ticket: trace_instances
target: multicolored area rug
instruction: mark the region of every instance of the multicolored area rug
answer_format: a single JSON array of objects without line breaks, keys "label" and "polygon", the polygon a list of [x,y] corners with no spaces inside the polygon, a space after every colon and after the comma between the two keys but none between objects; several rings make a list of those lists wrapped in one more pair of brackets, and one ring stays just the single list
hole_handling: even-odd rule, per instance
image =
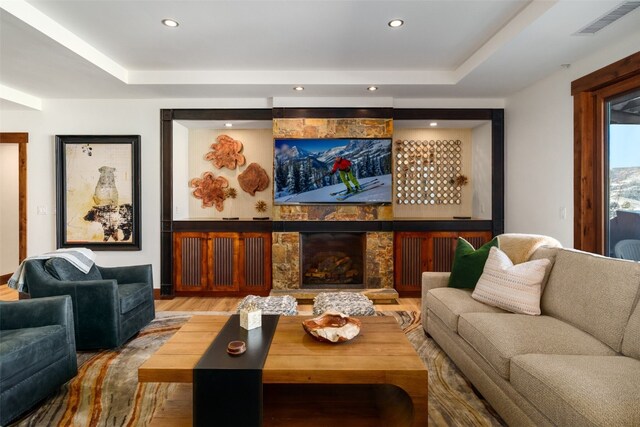
[{"label": "multicolored area rug", "polygon": [[[118,350],[95,352],[78,352],[79,371],[77,376],[52,396],[11,426],[144,426],[148,425],[156,408],[160,407],[175,385],[162,383],[137,383],[137,368],[152,354],[196,312],[159,312],[155,320],[138,335]],[[409,339],[429,368],[429,426],[499,426],[504,424],[484,400],[476,394],[457,368],[432,339],[427,338],[421,326],[419,312],[388,311],[377,314],[395,317]],[[207,312],[206,314],[229,314],[223,313]]]}]

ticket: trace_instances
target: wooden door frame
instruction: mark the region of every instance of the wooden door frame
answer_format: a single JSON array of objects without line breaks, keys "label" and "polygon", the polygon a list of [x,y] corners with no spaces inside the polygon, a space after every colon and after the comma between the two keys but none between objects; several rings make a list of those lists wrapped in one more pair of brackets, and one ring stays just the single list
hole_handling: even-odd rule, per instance
[{"label": "wooden door frame", "polygon": [[571,93],[574,99],[574,248],[600,254],[605,254],[605,226],[604,222],[605,202],[605,165],[605,131],[604,126],[606,101],[613,97],[640,88],[640,51],[573,81],[571,85]]},{"label": "wooden door frame", "polygon": [[[27,153],[28,133],[14,133],[0,132],[0,143],[14,144],[18,144],[18,183],[19,187],[18,196],[19,239],[18,244],[18,249],[19,263],[26,258],[27,248]],[[3,284],[10,276],[6,278],[1,276]]]}]

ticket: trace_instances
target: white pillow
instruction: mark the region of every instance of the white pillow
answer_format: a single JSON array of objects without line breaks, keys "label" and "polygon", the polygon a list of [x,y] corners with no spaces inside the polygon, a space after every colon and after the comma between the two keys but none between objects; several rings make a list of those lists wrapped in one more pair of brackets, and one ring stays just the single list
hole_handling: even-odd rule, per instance
[{"label": "white pillow", "polygon": [[534,315],[541,315],[540,302],[542,292],[542,284],[546,270],[550,264],[549,259],[541,259],[514,265],[508,256],[498,248],[492,246],[481,276],[472,294],[472,298],[489,305],[501,308],[510,312]]}]

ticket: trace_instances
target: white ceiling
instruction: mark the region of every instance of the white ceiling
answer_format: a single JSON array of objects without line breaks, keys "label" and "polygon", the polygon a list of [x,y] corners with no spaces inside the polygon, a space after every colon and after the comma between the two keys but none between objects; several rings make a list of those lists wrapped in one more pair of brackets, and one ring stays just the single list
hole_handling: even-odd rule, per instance
[{"label": "white ceiling", "polygon": [[[127,1],[101,0],[0,0],[0,108],[20,103],[36,109],[44,98],[273,98],[338,97],[425,98],[432,97],[500,98],[519,90],[570,63],[621,38],[640,32],[640,8],[592,36],[577,36],[573,34],[620,4],[620,0],[428,0],[424,1],[374,0],[255,0],[149,0]],[[173,18],[181,24],[175,30],[161,25],[162,18]],[[393,30],[386,23],[395,17],[405,20],[405,26]],[[381,87],[374,93],[365,91],[370,84]],[[292,86],[304,85],[304,92],[293,92]]]}]

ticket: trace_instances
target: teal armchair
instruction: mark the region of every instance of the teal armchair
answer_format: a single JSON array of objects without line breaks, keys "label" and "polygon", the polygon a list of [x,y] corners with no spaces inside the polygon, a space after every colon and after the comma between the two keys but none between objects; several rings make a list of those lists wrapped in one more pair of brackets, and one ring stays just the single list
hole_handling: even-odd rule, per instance
[{"label": "teal armchair", "polygon": [[9,302],[0,302],[0,425],[6,425],[30,409],[38,402],[54,392],[61,386],[77,374],[77,366],[73,314],[71,296],[57,296],[53,297]]},{"label": "teal armchair", "polygon": [[107,268],[94,265],[86,275],[63,258],[52,258],[47,260],[28,260],[25,264],[25,290],[33,299],[55,295],[68,295],[72,298],[74,315],[76,344],[79,350],[114,348],[120,346],[137,333],[155,317],[152,271],[151,265],[145,265]]}]

